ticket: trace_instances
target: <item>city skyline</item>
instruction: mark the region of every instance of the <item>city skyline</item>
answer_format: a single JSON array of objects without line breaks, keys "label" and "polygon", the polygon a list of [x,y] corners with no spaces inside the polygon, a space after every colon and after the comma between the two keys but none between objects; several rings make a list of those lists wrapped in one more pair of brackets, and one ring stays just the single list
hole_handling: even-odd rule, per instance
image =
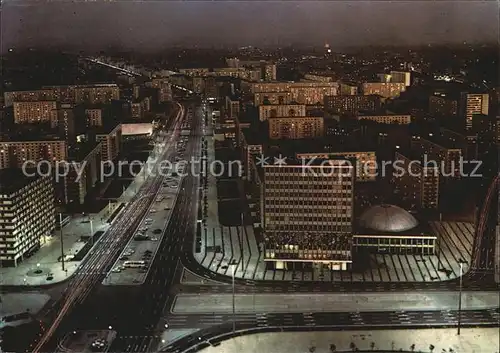
[{"label": "city skyline", "polygon": [[[11,47],[70,46],[85,50],[98,50],[110,47],[139,51],[159,50],[164,46],[183,45],[205,47],[231,45],[279,46],[329,43],[333,50],[348,46],[377,45],[413,45],[470,42],[470,43],[498,41],[498,13],[499,3],[495,1],[464,2],[460,1],[430,2],[350,2],[294,1],[290,2],[260,1],[252,2],[214,1],[206,3],[199,1],[147,2],[47,2],[42,3],[28,0],[3,1],[1,28],[3,40],[2,51]],[[260,14],[256,18],[249,14]],[[356,13],[355,19],[349,15]]]}]

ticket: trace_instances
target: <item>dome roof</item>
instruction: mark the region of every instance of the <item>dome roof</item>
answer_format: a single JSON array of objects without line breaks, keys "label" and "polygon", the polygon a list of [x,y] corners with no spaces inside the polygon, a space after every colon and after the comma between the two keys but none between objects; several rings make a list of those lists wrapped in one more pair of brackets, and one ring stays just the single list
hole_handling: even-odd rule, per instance
[{"label": "dome roof", "polygon": [[360,218],[359,225],[364,228],[370,229],[379,232],[403,232],[414,228],[418,225],[418,221],[407,211],[397,206],[384,204],[373,206],[364,212]]}]

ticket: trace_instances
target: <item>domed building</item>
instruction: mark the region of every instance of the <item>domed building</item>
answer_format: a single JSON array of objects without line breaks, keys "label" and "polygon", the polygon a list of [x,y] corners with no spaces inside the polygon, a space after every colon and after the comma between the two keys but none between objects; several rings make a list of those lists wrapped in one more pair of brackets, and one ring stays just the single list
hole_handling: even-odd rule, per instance
[{"label": "domed building", "polygon": [[382,204],[373,206],[364,211],[358,220],[356,227],[356,231],[353,237],[353,246],[358,249],[363,248],[363,249],[380,253],[412,253],[426,255],[431,255],[435,252],[437,240],[436,236],[431,235],[428,228],[424,224],[420,224],[418,220],[411,214],[402,208],[395,205]]}]

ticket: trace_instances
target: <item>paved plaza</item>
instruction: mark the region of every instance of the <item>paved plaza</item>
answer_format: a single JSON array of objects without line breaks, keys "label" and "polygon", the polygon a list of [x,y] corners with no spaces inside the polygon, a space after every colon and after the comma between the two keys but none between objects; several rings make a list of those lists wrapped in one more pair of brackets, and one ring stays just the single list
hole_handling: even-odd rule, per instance
[{"label": "paved plaza", "polygon": [[362,351],[368,352],[372,349],[381,352],[394,352],[399,351],[427,353],[432,351],[434,353],[499,353],[499,332],[497,328],[486,329],[463,329],[459,337],[455,329],[388,330],[372,331],[346,331],[324,332],[291,332],[265,333],[241,336],[222,342],[219,346],[202,349],[202,353],[253,353],[257,352],[280,353],[303,353],[307,352],[322,353]]},{"label": "paved plaza", "polygon": [[[229,264],[234,263],[238,264],[234,277],[252,280],[316,281],[337,282],[427,282],[447,280],[458,277],[460,272],[460,262],[470,263],[474,236],[474,227],[473,223],[461,222],[437,221],[430,224],[431,232],[440,239],[440,249],[438,254],[431,256],[427,256],[404,254],[370,254],[370,265],[364,272],[348,271],[332,271],[324,270],[322,276],[320,270],[266,270],[255,234],[253,225],[239,226],[221,226],[219,222],[219,212],[216,176],[208,175],[208,188],[207,192],[208,208],[206,226],[202,231],[202,244],[200,253],[195,254],[196,260],[205,267],[220,274],[231,276],[233,269]],[[208,164],[215,159],[215,150],[213,138],[207,136],[208,148]],[[466,264],[463,271],[467,271],[468,266]],[[220,246],[220,251],[215,250]]]}]

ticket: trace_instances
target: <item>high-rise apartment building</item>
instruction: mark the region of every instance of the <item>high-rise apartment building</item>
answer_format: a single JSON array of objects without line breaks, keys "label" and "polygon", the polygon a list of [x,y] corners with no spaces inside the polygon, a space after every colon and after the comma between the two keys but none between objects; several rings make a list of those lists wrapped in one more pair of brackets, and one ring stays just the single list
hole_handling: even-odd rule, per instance
[{"label": "high-rise apartment building", "polygon": [[2,266],[16,267],[22,261],[24,257],[33,253],[39,249],[44,237],[50,236],[55,227],[54,191],[50,177],[42,177],[37,175],[30,177],[24,175],[20,169],[6,169],[0,171],[0,258]]},{"label": "high-rise apartment building", "polygon": [[408,88],[411,84],[411,72],[403,71],[391,71],[390,74],[390,82],[397,83],[404,83]]},{"label": "high-rise apartment building", "polygon": [[459,109],[458,99],[453,98],[445,95],[433,95],[429,97],[429,112],[431,115],[444,116],[448,116],[453,117],[458,115]]},{"label": "high-rise apartment building", "polygon": [[98,127],[103,126],[104,114],[104,109],[102,108],[86,108],[84,112],[86,119],[86,123],[88,127]]},{"label": "high-rise apartment building", "polygon": [[102,148],[102,161],[114,161],[118,156],[121,151],[122,133],[122,128],[121,124],[119,124],[109,127],[103,127],[98,130],[96,134],[96,141],[101,144]]},{"label": "high-rise apartment building", "polygon": [[49,165],[53,165],[58,161],[63,161],[67,160],[67,143],[58,137],[52,139],[30,140],[4,141],[0,141],[0,169],[9,168],[22,168],[25,163],[29,163],[28,167],[35,167],[36,163],[43,161]]},{"label": "high-rise apartment building", "polygon": [[263,74],[263,77],[264,81],[274,81],[277,79],[276,68],[276,64],[267,62],[264,62],[261,66]]},{"label": "high-rise apartment building", "polygon": [[489,111],[489,94],[482,94],[462,93],[462,104],[463,116],[465,119],[465,128],[468,130],[472,129],[472,124],[474,114],[479,114],[488,115]]},{"label": "high-rise apartment building", "polygon": [[302,139],[323,137],[324,133],[324,117],[284,117],[268,118],[269,126],[269,135],[270,139]]},{"label": "high-rise apartment building", "polygon": [[457,147],[450,148],[426,138],[419,136],[412,136],[411,143],[411,147],[412,153],[414,153],[422,160],[432,163],[438,167],[440,175],[444,178],[461,178],[461,168],[464,168],[462,150]]},{"label": "high-rise apartment building", "polygon": [[345,270],[352,261],[351,256],[353,208],[353,193],[354,169],[351,162],[344,160],[322,160],[306,165],[301,161],[287,160],[287,165],[263,165],[263,186],[262,209],[265,244],[264,259],[268,265],[279,269],[310,265],[321,267],[325,265],[334,270]]},{"label": "high-rise apartment building", "polygon": [[291,92],[260,92],[254,94],[254,105],[259,106],[263,104],[278,105],[286,105],[292,103],[293,101]]},{"label": "high-rise apartment building", "polygon": [[422,158],[419,156],[412,156],[411,153],[396,152],[394,166],[398,166],[399,169],[395,169],[392,176],[392,181],[400,197],[400,199],[406,209],[437,209],[439,202],[439,168],[432,164],[426,164],[416,157]]},{"label": "high-rise apartment building", "polygon": [[300,104],[290,104],[278,105],[264,104],[259,106],[259,121],[265,121],[270,118],[281,117],[285,117],[306,116],[306,105]]},{"label": "high-rise apartment building", "polygon": [[14,101],[13,106],[14,120],[16,124],[29,123],[49,122],[52,115],[57,108],[57,104],[56,101],[22,101],[24,102]]},{"label": "high-rise apartment building", "polygon": [[324,105],[325,109],[330,110],[336,113],[341,114],[356,114],[361,111],[376,111],[380,109],[381,103],[381,97],[377,95],[348,95],[344,96],[324,96]]},{"label": "high-rise apartment building", "polygon": [[15,101],[23,102],[50,101],[56,101],[58,98],[55,91],[52,89],[40,89],[42,90],[20,91],[12,91],[4,93],[4,103],[5,107],[11,107]]},{"label": "high-rise apartment building", "polygon": [[392,82],[388,83],[380,82],[368,82],[362,84],[362,91],[364,95],[377,95],[381,96],[385,98],[393,98],[397,97],[407,89],[405,83],[396,83]]},{"label": "high-rise apartment building", "polygon": [[411,122],[411,116],[409,115],[387,114],[383,114],[385,115],[358,115],[357,118],[359,120],[367,120],[379,123],[380,124],[390,124],[409,125]]}]

